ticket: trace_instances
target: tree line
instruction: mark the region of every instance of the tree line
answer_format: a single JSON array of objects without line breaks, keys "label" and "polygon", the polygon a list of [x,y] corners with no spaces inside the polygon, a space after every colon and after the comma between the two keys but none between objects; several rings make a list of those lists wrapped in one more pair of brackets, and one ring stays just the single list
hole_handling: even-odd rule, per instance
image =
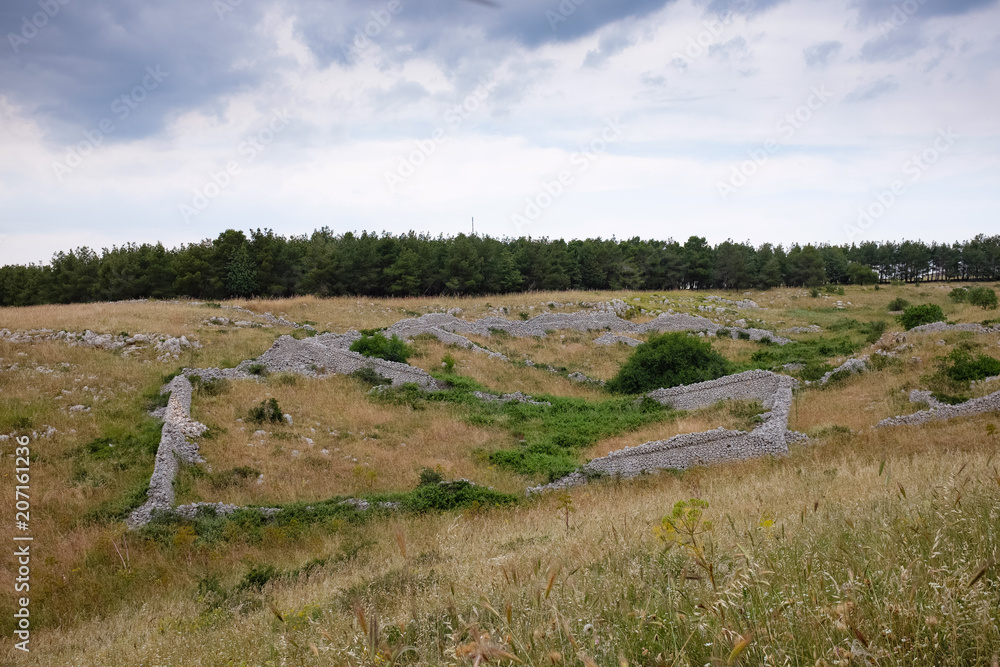
[{"label": "tree line", "polygon": [[979,235],[969,241],[946,244],[916,241],[874,242],[846,245],[753,245],[728,240],[712,247],[703,237],[692,236],[684,242],[631,239],[554,240],[546,238],[497,238],[461,234],[451,237],[416,234],[335,233],[324,227],[308,235],[285,237],[268,230],[226,231],[213,238],[167,250],[162,244],[128,244],[98,252],[86,247],[56,253],[47,265],[11,265],[0,267],[0,307],[134,299],[265,297],[359,295],[371,296],[472,295],[538,290],[597,289],[667,290],[672,289],[765,289],[781,286],[817,286],[829,284],[872,284],[891,281],[1000,280],[1000,236]]}]

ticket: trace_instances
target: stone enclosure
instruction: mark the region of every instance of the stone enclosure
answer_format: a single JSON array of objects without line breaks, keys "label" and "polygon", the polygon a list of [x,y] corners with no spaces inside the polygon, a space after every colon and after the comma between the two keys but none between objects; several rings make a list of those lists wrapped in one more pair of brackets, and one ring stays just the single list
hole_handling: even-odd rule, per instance
[{"label": "stone enclosure", "polygon": [[596,476],[610,476],[631,477],[665,468],[682,469],[697,465],[704,465],[740,460],[762,456],[787,454],[787,420],[792,401],[792,391],[798,384],[794,378],[762,370],[752,370],[709,381],[650,392],[646,396],[678,410],[689,410],[710,406],[724,400],[759,400],[767,411],[761,415],[762,422],[750,432],[722,429],[677,435],[666,440],[648,442],[641,445],[613,452],[604,457],[592,460],[576,472],[552,483],[529,489],[529,494],[579,485]]},{"label": "stone enclosure", "polygon": [[[787,430],[788,415],[797,381],[788,376],[759,369],[696,384],[656,390],[646,396],[678,410],[693,410],[728,400],[758,400],[766,410],[759,424],[749,432],[721,429],[685,434],[620,450],[593,460],[563,479],[527,490],[529,494],[583,484],[593,477],[606,476],[632,477],[646,472],[728,462],[763,456],[780,456],[788,453],[788,442],[806,439],[803,435]],[[236,505],[201,503],[174,508],[173,482],[181,462],[201,463],[195,439],[207,429],[190,417],[192,377],[257,380],[262,372],[299,374],[316,377],[350,373],[367,368],[390,380],[393,387],[412,382],[431,392],[444,386],[423,370],[404,364],[366,357],[347,348],[362,335],[355,330],[342,334],[321,334],[302,339],[282,335],[267,352],[232,369],[186,369],[161,389],[170,395],[168,405],[157,413],[164,421],[147,502],[132,513],[127,522],[131,529],[148,523],[154,511],[172,511],[184,516],[193,516],[203,504],[223,514],[239,509]],[[398,322],[384,331],[408,339],[427,333],[446,343],[460,345],[506,361],[504,355],[484,349],[461,334],[476,334],[488,337],[500,330],[512,336],[546,336],[550,331],[570,329],[580,331],[607,330],[595,343],[638,345],[640,341],[620,333],[640,334],[655,331],[685,331],[713,334],[722,327],[703,317],[668,312],[640,325],[620,318],[613,312],[601,310],[595,312],[547,313],[522,321],[490,316],[471,322],[440,312]],[[911,424],[1000,409],[1000,392],[957,406],[939,406],[907,416],[883,420],[877,427]],[[729,328],[734,338],[741,332],[755,341],[767,337],[779,345],[790,341],[765,330]],[[501,395],[483,393],[479,398],[489,401],[536,401],[520,393]],[[859,372],[865,364],[862,360],[850,359],[837,371]],[[278,509],[261,508],[265,514],[273,514]]]}]

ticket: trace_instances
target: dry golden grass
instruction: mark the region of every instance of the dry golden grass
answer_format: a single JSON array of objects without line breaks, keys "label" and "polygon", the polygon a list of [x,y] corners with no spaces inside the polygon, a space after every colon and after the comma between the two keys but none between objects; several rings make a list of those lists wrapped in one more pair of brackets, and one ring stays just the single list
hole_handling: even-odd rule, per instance
[{"label": "dry golden grass", "polygon": [[131,302],[34,306],[15,308],[3,308],[0,327],[14,330],[43,328],[81,332],[88,329],[98,333],[163,333],[175,336],[186,335],[190,337],[195,326],[204,319],[223,311],[182,303],[149,301],[151,302]]},{"label": "dry golden grass", "polygon": [[[596,399],[605,396],[599,388],[573,381],[544,369],[517,365],[497,359],[492,359],[486,354],[455,346],[447,346],[435,340],[421,340],[416,342],[419,355],[411,358],[409,363],[429,371],[441,370],[443,357],[448,353],[456,360],[455,371],[470,378],[494,391],[507,393],[518,391],[532,395],[556,395]],[[490,345],[490,349],[495,349],[495,345]]]},{"label": "dry golden grass", "polygon": [[[21,417],[58,428],[58,436],[32,442],[32,513],[37,558],[32,561],[33,654],[15,653],[8,635],[0,641],[0,662],[82,665],[373,664],[353,603],[379,614],[383,636],[400,635],[418,651],[408,655],[421,664],[472,663],[455,655],[474,624],[526,663],[552,665],[548,651],[559,651],[568,665],[582,650],[601,664],[617,664],[619,651],[634,665],[657,662],[640,650],[695,626],[678,615],[685,598],[715,610],[720,598],[704,580],[684,584],[651,530],[679,499],[708,500],[721,554],[741,566],[724,572],[728,586],[775,594],[759,603],[762,611],[744,664],[781,663],[783,650],[793,664],[835,664],[855,636],[829,616],[836,603],[858,605],[857,622],[879,664],[897,664],[888,650],[897,634],[933,644],[935,616],[942,646],[956,629],[980,642],[960,657],[943,651],[924,664],[987,664],[1000,650],[995,611],[996,572],[988,569],[976,588],[967,585],[984,559],[997,552],[997,437],[986,430],[996,414],[907,428],[869,429],[878,419],[919,409],[905,397],[933,369],[934,359],[969,339],[999,357],[998,336],[910,335],[901,367],[852,377],[827,389],[802,389],[791,414],[791,428],[825,434],[807,446],[793,446],[789,456],[579,488],[571,492],[570,530],[553,495],[504,510],[395,517],[323,530],[268,528],[259,544],[233,540],[187,545],[179,534],[156,542],[129,537],[128,568],[120,563],[121,521],[88,517],[96,508],[124,497],[142,469],[117,472],[84,454],[81,448],[112,425],[129,425],[141,416],[142,395],[178,366],[231,365],[264,352],[283,328],[224,330],[200,325],[205,316],[230,313],[197,306],[137,303],[0,310],[4,327],[184,334],[205,346],[165,365],[150,351],[131,357],[58,343],[0,344],[0,433]],[[195,395],[194,417],[226,430],[200,444],[214,474],[246,465],[264,472],[264,480],[215,489],[208,477],[184,476],[180,498],[260,504],[414,487],[419,468],[440,466],[446,477],[466,477],[501,490],[518,491],[527,481],[490,467],[472,451],[512,446],[511,435],[466,423],[453,405],[433,404],[422,410],[370,401],[360,383],[344,377],[286,383],[270,377],[266,382],[237,382],[219,396]],[[299,299],[235,302],[331,330],[385,326],[406,315],[462,307],[464,317],[480,317],[506,305],[510,317],[549,311],[542,303],[623,299],[695,312],[704,295],[685,292],[646,294],[581,292],[464,299]],[[956,321],[981,321],[993,314],[947,302],[949,286],[847,288],[844,296],[814,299],[800,289],[750,294],[765,310],[738,313],[780,328],[848,317],[891,320],[884,307],[894,296],[939,304]],[[458,359],[457,370],[494,390],[600,399],[607,394],[551,373],[490,359],[483,355],[421,339],[414,365],[437,370],[446,352]],[[489,348],[607,379],[630,350],[593,346],[594,334],[558,333],[542,340],[481,338]],[[604,440],[585,453],[588,457],[681,433],[738,424],[723,405]],[[316,557],[329,559],[307,576],[277,581],[213,609],[198,584],[214,578],[231,591],[254,563],[296,569]],[[663,658],[687,665],[685,652],[724,665],[743,622],[708,611],[698,617],[704,640]],[[260,427],[274,434],[252,447],[254,426],[236,421],[250,406],[272,395],[294,419],[292,426]],[[758,344],[712,339],[728,357],[745,361]],[[949,525],[975,537],[975,545],[950,546]],[[0,587],[12,591],[13,559],[7,555],[0,570]],[[809,637],[812,653],[795,653],[797,637]],[[59,408],[81,402],[93,411],[74,415]],[[579,647],[552,622],[564,617]],[[880,597],[866,596],[862,577],[875,582]],[[958,609],[985,604],[978,616],[960,616]],[[810,625],[788,620],[808,606]],[[0,509],[0,521],[14,521],[9,502]],[[637,620],[655,611],[660,627]],[[917,557],[936,542],[937,557]],[[803,574],[806,561],[826,568]],[[895,530],[906,540],[882,542]],[[10,460],[0,480],[10,482]]]},{"label": "dry golden grass", "polygon": [[[352,378],[298,379],[293,385],[283,384],[278,376],[263,382],[235,382],[220,396],[196,396],[193,417],[226,431],[202,442],[201,451],[214,473],[248,465],[265,475],[261,485],[252,478],[234,486],[214,488],[210,479],[198,479],[179,502],[202,501],[260,504],[323,500],[332,496],[413,489],[422,467],[439,468],[447,478],[467,478],[482,484],[516,488],[517,481],[475,461],[472,452],[513,446],[510,435],[464,423],[450,405],[432,404],[421,410],[369,401],[366,387]],[[240,423],[251,407],[272,396],[293,419],[292,425]],[[254,436],[259,429],[267,435]]]},{"label": "dry golden grass", "polygon": [[[461,642],[462,631],[471,623],[497,630],[495,637],[533,665],[551,650],[572,651],[566,636],[545,631],[554,613],[567,619],[571,630],[582,641],[585,623],[595,624],[604,642],[614,642],[612,648],[640,652],[613,626],[601,625],[601,618],[625,603],[625,610],[642,613],[647,597],[641,593],[636,601],[608,597],[629,594],[629,581],[648,577],[637,570],[591,570],[607,559],[630,563],[635,552],[656,552],[659,548],[651,529],[675,501],[695,496],[710,502],[710,517],[728,517],[740,530],[756,529],[763,517],[775,521],[772,533],[776,551],[783,544],[807,543],[828,521],[849,522],[859,530],[879,502],[920,509],[936,494],[950,504],[963,487],[967,492],[989,493],[988,487],[961,486],[963,479],[988,481],[996,441],[985,442],[980,419],[938,424],[922,430],[894,429],[827,441],[821,447],[797,448],[783,462],[757,461],[692,471],[681,476],[662,475],[630,484],[590,486],[572,491],[571,530],[566,530],[554,497],[511,511],[495,511],[487,515],[429,516],[407,520],[388,520],[365,533],[375,542],[360,557],[321,568],[308,578],[268,587],[265,597],[283,617],[280,622],[267,606],[239,614],[206,614],[205,605],[194,598],[194,572],[154,602],[133,606],[107,618],[38,633],[39,651],[24,664],[65,664],[81,665],[267,664],[268,660],[295,664],[363,664],[366,634],[351,607],[351,599],[363,603],[370,623],[374,599],[383,633],[395,626],[416,634],[420,654],[427,662],[448,662],[432,646],[445,653]],[[270,555],[269,560],[280,565],[299,565],[313,555],[335,553],[358,536],[350,531]],[[850,645],[851,629],[828,624],[812,626],[817,636],[816,651],[834,665],[836,646]],[[754,647],[760,663],[772,647],[790,640],[779,633],[770,636],[762,624]],[[891,594],[883,611],[886,618],[912,613],[905,597]],[[849,582],[846,574],[814,570],[804,585]],[[873,651],[883,642],[871,632],[875,620],[858,616]],[[848,557],[893,563],[891,554],[856,552]],[[432,624],[434,619],[463,618],[440,635]],[[816,600],[816,613],[824,616],[839,598]],[[766,586],[769,573],[764,571],[786,566],[781,560],[757,569]],[[688,585],[689,595],[706,595],[706,581]],[[995,637],[983,635],[987,660]],[[556,572],[550,595],[544,595],[550,572]],[[948,623],[948,608],[936,611],[939,622]],[[862,593],[845,593],[852,606]],[[779,617],[773,620],[775,633],[783,626]],[[962,514],[958,504],[951,513],[957,519]]]}]

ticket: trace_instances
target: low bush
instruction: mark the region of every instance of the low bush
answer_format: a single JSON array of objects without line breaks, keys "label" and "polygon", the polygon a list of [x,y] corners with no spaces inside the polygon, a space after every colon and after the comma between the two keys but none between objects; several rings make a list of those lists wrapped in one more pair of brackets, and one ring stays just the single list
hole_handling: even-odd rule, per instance
[{"label": "low bush", "polygon": [[442,359],[442,365],[447,373],[453,373],[456,362],[454,356],[447,352]]},{"label": "low bush", "polygon": [[633,354],[606,386],[610,392],[622,394],[640,394],[656,389],[716,379],[732,372],[732,365],[706,341],[685,333],[675,332],[651,337],[648,342],[638,345]]},{"label": "low bush", "polygon": [[945,316],[940,306],[933,304],[923,304],[909,307],[904,310],[903,314],[899,316],[899,320],[903,327],[908,330],[918,326],[940,321],[945,321]]},{"label": "low bush", "polygon": [[371,386],[388,385],[392,384],[391,379],[382,376],[373,368],[368,365],[349,374],[349,376],[359,380],[366,384]]},{"label": "low bush", "polygon": [[942,403],[949,405],[957,405],[965,402],[969,400],[970,396],[962,394],[957,395],[953,394],[949,394],[942,392],[933,392],[932,394],[933,398]]},{"label": "low bush", "polygon": [[867,343],[872,344],[879,340],[885,332],[887,327],[887,322],[880,320],[876,320],[862,324],[857,330],[864,335]]},{"label": "low bush", "polygon": [[996,309],[998,306],[998,298],[996,292],[990,288],[981,286],[970,289],[968,293],[968,301],[971,305],[978,306],[984,309]]},{"label": "low bush", "polygon": [[406,363],[409,357],[414,354],[414,349],[394,333],[389,339],[381,333],[375,333],[369,336],[364,335],[350,346],[350,350],[369,357],[373,357],[395,362]]},{"label": "low bush", "polygon": [[910,302],[900,297],[898,297],[889,302],[887,309],[889,311],[903,311],[907,308],[911,306]]},{"label": "low bush", "polygon": [[948,295],[949,299],[956,303],[963,303],[967,302],[969,294],[969,289],[962,287],[951,289]]},{"label": "low bush", "polygon": [[489,488],[475,485],[466,480],[457,480],[453,481],[442,481],[432,484],[421,484],[414,490],[404,495],[399,502],[404,510],[415,513],[422,513],[434,511],[443,511],[471,507],[479,508],[512,505],[517,503],[517,497],[511,494],[501,493]]},{"label": "low bush", "polygon": [[283,413],[276,399],[272,397],[251,408],[248,412],[247,419],[249,422],[257,424],[272,423],[272,424],[283,423],[284,419]]},{"label": "low bush", "polygon": [[966,386],[973,381],[980,380],[990,377],[1000,375],[1000,360],[982,354],[974,355],[966,349],[956,348],[939,361],[939,369],[952,381]]}]

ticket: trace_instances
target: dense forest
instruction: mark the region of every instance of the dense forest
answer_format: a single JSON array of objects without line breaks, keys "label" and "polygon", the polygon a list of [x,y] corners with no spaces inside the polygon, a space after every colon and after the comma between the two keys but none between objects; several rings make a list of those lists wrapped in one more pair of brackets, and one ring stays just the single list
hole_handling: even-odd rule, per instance
[{"label": "dense forest", "polygon": [[1000,236],[983,236],[952,245],[915,241],[782,247],[725,241],[713,247],[703,238],[692,235],[686,242],[633,239],[558,240],[523,238],[501,240],[477,235],[444,236],[335,233],[325,227],[309,236],[282,237],[269,230],[242,231],[228,230],[214,239],[166,250],[162,244],[126,245],[96,252],[86,247],[55,254],[48,265],[8,266],[0,267],[0,306],[155,298],[192,297],[202,299],[260,296],[281,297],[306,294],[388,296],[502,293],[531,290],[597,289],[661,290],[682,288],[763,289],[780,286],[817,286],[827,284],[870,284],[889,281],[970,280],[1000,280]]}]

